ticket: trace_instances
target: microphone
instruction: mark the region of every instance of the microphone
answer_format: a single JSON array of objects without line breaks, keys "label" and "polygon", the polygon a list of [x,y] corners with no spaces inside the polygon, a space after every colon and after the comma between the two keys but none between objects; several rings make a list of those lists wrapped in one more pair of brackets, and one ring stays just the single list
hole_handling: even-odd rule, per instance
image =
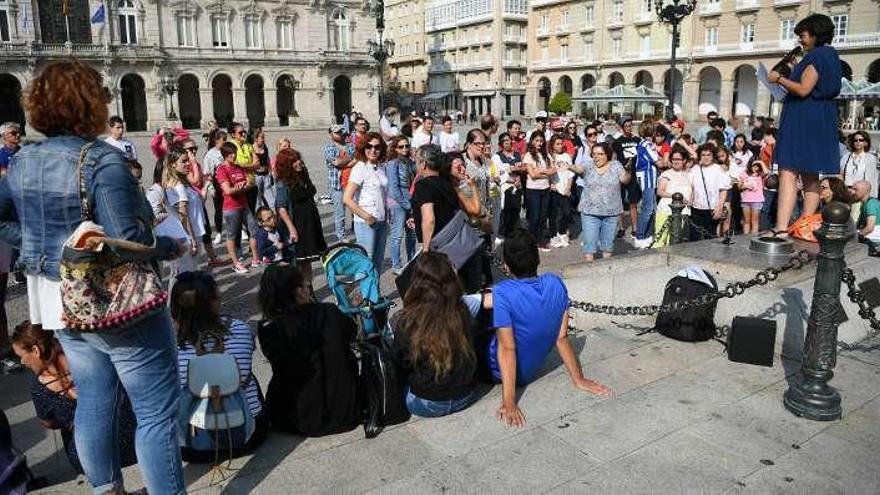
[{"label": "microphone", "polygon": [[800,45],[796,45],[793,49],[788,52],[777,64],[773,66],[772,70],[778,72],[781,76],[788,77],[791,73],[791,69],[789,65],[793,60],[797,56],[801,54],[802,50]]}]

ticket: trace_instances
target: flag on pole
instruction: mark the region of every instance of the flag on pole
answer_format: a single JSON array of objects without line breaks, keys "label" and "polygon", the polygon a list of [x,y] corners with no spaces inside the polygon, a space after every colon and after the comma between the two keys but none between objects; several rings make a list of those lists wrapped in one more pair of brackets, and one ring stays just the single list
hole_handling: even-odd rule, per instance
[{"label": "flag on pole", "polygon": [[62,15],[66,17],[69,15],[69,5],[68,0],[62,0]]},{"label": "flag on pole", "polygon": [[103,2],[97,9],[91,18],[91,24],[103,24],[105,21],[105,8]]},{"label": "flag on pole", "polygon": [[30,29],[32,21],[29,15],[29,5],[27,2],[23,2],[21,6],[20,27],[22,31],[29,35],[31,31]]}]

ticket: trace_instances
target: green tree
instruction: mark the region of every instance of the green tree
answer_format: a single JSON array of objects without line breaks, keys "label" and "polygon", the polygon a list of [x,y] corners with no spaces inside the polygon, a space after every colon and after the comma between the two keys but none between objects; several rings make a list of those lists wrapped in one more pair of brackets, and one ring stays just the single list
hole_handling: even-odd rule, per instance
[{"label": "green tree", "polygon": [[572,103],[571,96],[564,92],[560,91],[553,96],[548,106],[548,110],[558,115],[561,115],[570,112],[572,109]]}]

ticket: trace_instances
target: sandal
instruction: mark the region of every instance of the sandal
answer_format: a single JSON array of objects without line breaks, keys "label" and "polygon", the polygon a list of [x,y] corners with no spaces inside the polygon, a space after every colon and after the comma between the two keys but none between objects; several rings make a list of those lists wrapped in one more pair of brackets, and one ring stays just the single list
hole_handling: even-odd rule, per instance
[{"label": "sandal", "polygon": [[789,235],[787,230],[778,230],[772,227],[771,229],[760,234],[761,237],[770,237],[782,239],[788,239]]}]

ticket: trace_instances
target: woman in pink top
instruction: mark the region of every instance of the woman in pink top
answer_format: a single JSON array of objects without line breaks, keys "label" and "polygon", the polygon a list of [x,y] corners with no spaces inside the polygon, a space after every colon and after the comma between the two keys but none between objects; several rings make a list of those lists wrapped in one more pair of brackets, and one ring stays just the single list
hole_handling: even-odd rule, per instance
[{"label": "woman in pink top", "polygon": [[743,232],[746,234],[753,233],[757,233],[759,229],[759,223],[764,200],[764,165],[760,160],[755,160],[748,165],[746,171],[741,174],[739,180],[739,187],[741,191],[741,202],[743,214]]}]

